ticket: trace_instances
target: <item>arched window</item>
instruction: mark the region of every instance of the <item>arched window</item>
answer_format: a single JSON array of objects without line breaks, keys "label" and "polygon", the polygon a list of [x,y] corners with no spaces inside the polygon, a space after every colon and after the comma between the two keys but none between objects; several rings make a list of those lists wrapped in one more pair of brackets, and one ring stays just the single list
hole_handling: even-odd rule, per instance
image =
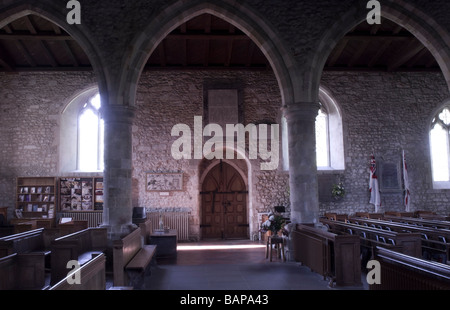
[{"label": "arched window", "polygon": [[59,150],[60,150],[60,173],[81,172],[98,172],[103,171],[103,154],[104,128],[103,121],[100,114],[101,101],[97,87],[93,87],[79,93],[71,99],[62,112],[61,121]]},{"label": "arched window", "polygon": [[318,167],[330,167],[329,144],[329,127],[328,114],[322,104],[316,119],[315,129],[316,133],[316,158]]},{"label": "arched window", "polygon": [[340,109],[335,100],[330,93],[325,87],[321,86],[319,90],[319,100],[321,108],[316,118],[316,143],[317,165],[319,170],[341,170],[345,169],[345,162],[343,136],[343,128],[342,115]]},{"label": "arched window", "polygon": [[[316,134],[316,158],[318,170],[333,171],[345,169],[342,116],[339,108],[329,91],[320,86],[319,93],[320,110],[316,118],[315,128]],[[283,170],[289,170],[289,165],[287,123],[286,119],[283,116],[281,120],[282,125],[283,165]]]},{"label": "arched window", "polygon": [[101,106],[100,95],[98,93],[93,97],[92,97],[85,103],[80,111],[78,118],[78,139],[77,162],[78,170],[83,171],[94,171],[103,170],[103,120],[101,119],[99,110]]},{"label": "arched window", "polygon": [[450,110],[450,106],[446,106],[436,113],[432,121],[430,132],[430,144],[432,168],[433,182],[435,188],[450,188],[449,151]]}]

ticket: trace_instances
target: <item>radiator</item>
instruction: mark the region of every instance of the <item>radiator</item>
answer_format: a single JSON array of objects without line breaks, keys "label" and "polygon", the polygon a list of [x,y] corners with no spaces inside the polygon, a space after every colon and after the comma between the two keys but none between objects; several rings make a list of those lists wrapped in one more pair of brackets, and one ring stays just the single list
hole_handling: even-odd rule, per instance
[{"label": "radiator", "polygon": [[151,219],[151,224],[153,229],[159,229],[159,216],[162,215],[163,223],[165,228],[173,229],[177,229],[177,241],[185,241],[189,240],[189,212],[149,212],[146,217]]},{"label": "radiator", "polygon": [[69,217],[73,219],[74,220],[87,220],[88,222],[88,227],[97,227],[103,223],[103,212],[61,212],[59,215],[60,218],[65,217]]}]

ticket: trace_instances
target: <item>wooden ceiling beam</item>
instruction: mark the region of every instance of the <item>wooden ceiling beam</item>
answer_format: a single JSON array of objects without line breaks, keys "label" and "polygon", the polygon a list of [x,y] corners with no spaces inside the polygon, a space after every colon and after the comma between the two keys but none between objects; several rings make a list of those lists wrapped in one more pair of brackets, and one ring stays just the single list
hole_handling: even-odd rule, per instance
[{"label": "wooden ceiling beam", "polygon": [[185,39],[190,40],[251,40],[249,37],[244,34],[227,34],[229,33],[221,34],[213,34],[215,33],[207,34],[202,33],[196,34],[191,33],[188,33],[184,34],[169,34],[166,38],[177,40]]},{"label": "wooden ceiling beam", "polygon": [[43,51],[45,56],[53,67],[57,67],[58,65],[57,61],[56,61],[54,56],[51,52],[46,42],[42,41],[39,41],[39,45],[40,45]]},{"label": "wooden ceiling beam", "polygon": [[205,23],[204,32],[207,34],[211,33],[211,27],[212,15],[209,14],[205,16]]},{"label": "wooden ceiling beam", "polygon": [[75,55],[72,50],[69,46],[66,41],[62,41],[61,44],[63,47],[63,48],[70,57],[74,66],[77,67],[79,66],[79,63]]},{"label": "wooden ceiling beam", "polygon": [[206,40],[205,42],[204,59],[204,65],[206,68],[209,64],[210,54],[210,40]]},{"label": "wooden ceiling beam", "polygon": [[[40,46],[45,56],[49,62],[50,62],[51,66],[56,67],[58,66],[58,64],[55,59],[55,58],[51,53],[46,43],[42,40],[38,41],[38,43]],[[37,35],[38,33],[35,26],[29,17],[30,16],[24,16],[24,21],[31,35]]]},{"label": "wooden ceiling beam", "polygon": [[30,66],[35,67],[38,65],[31,55],[24,44],[21,40],[19,40],[15,42],[15,44],[20,53],[21,53],[29,64]]},{"label": "wooden ceiling beam", "polygon": [[[74,66],[74,67],[78,67],[79,65],[79,63],[75,55],[72,50],[69,46],[66,41],[61,41],[61,44],[60,44],[64,50],[69,56],[71,59]],[[62,31],[60,27],[52,23],[50,23],[55,34],[57,35],[61,35]]]},{"label": "wooden ceiling beam", "polygon": [[409,35],[392,35],[386,34],[380,35],[382,34],[375,35],[363,34],[359,33],[357,34],[349,34],[344,37],[350,39],[348,40],[369,41],[376,41],[374,40],[381,41],[387,40],[396,41],[408,41],[416,37]]},{"label": "wooden ceiling beam", "polygon": [[187,39],[182,39],[181,42],[181,60],[181,64],[183,67],[187,66],[188,52],[187,43]]},{"label": "wooden ceiling beam", "polygon": [[74,41],[74,39],[70,35],[66,35],[48,34],[36,33],[38,34],[0,34],[0,40],[11,40],[32,41],[43,41],[41,40],[48,41]]},{"label": "wooden ceiling beam", "polygon": [[392,43],[391,40],[386,40],[386,41],[382,43],[382,44],[378,49],[375,55],[369,60],[368,65],[369,68],[374,66],[387,50],[391,44]]},{"label": "wooden ceiling beam", "polygon": [[34,35],[38,33],[37,32],[36,28],[33,24],[29,17],[30,16],[24,16],[24,21],[30,33]]},{"label": "wooden ceiling beam", "polygon": [[6,50],[4,50],[0,45],[0,65],[5,68],[5,70],[9,72],[13,72],[14,70],[14,62],[12,58]]},{"label": "wooden ceiling beam", "polygon": [[[30,66],[35,67],[37,66],[36,62],[34,60],[31,55],[26,48],[27,47],[23,44],[22,40],[19,39],[14,41],[15,46],[25,59],[28,63]],[[13,31],[9,25],[7,25],[3,28],[7,34],[11,34],[14,32]]]},{"label": "wooden ceiling beam", "polygon": [[229,40],[227,43],[227,48],[226,59],[224,65],[227,67],[229,67],[231,62],[232,57],[233,43],[234,43],[233,40]]},{"label": "wooden ceiling beam", "polygon": [[428,50],[429,49],[424,48],[418,52],[414,57],[412,57],[407,65],[408,68],[411,68],[415,66],[417,62],[418,61],[424,56],[427,54]]},{"label": "wooden ceiling beam", "polygon": [[381,24],[377,24],[373,26],[370,29],[370,34],[372,35],[376,35],[376,34],[381,27]]},{"label": "wooden ceiling beam", "polygon": [[349,41],[348,37],[344,37],[337,45],[330,56],[328,60],[328,61],[327,65],[331,67],[335,65],[337,61],[346,47],[346,46]]},{"label": "wooden ceiling beam", "polygon": [[361,45],[358,46],[358,50],[354,53],[352,57],[349,61],[347,65],[350,67],[353,67],[358,61],[366,50],[370,42],[370,41],[366,40],[368,41],[363,41],[362,40]]},{"label": "wooden ceiling beam", "polygon": [[440,68],[438,63],[437,65],[437,62],[434,56],[432,54],[429,60],[425,65],[426,68],[431,68],[436,66],[436,65]]},{"label": "wooden ceiling beam", "polygon": [[249,41],[248,44],[249,45],[247,53],[246,67],[250,67],[252,63],[253,56],[256,48],[256,45],[251,41]]},{"label": "wooden ceiling beam", "polygon": [[165,44],[165,40],[162,40],[158,46],[158,50],[160,61],[161,66],[164,67],[167,65],[166,59]]},{"label": "wooden ceiling beam", "polygon": [[396,57],[392,57],[392,61],[389,62],[387,66],[388,70],[389,71],[393,71],[397,69],[411,59],[418,53],[423,49],[425,48],[420,42],[413,40],[415,41],[412,41],[407,45],[405,47],[401,52],[396,55]]}]

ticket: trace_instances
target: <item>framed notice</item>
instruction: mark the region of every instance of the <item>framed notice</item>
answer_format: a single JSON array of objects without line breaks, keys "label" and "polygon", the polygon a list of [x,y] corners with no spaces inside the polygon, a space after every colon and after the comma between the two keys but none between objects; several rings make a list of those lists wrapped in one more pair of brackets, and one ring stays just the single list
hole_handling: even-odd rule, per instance
[{"label": "framed notice", "polygon": [[64,177],[60,179],[59,189],[60,203],[60,211],[98,211],[103,209],[103,178],[81,177]]},{"label": "framed notice", "polygon": [[401,192],[401,185],[402,187],[401,178],[401,168],[399,163],[391,162],[381,162],[380,167],[380,171],[378,175],[380,182],[380,192],[391,193]]},{"label": "framed notice", "polygon": [[182,191],[183,187],[183,173],[156,173],[148,172],[146,175],[146,191],[160,191],[164,192],[171,191]]}]

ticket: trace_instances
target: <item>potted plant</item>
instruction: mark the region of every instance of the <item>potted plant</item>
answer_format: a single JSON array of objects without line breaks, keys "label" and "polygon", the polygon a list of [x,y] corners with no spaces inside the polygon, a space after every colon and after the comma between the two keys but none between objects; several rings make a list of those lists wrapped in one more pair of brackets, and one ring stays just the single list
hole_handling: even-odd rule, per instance
[{"label": "potted plant", "polygon": [[268,219],[264,222],[262,223],[261,227],[261,231],[265,233],[266,232],[270,231],[273,236],[278,234],[283,228],[285,223],[285,219],[278,213],[271,211],[268,215]]},{"label": "potted plant", "polygon": [[340,182],[338,183],[333,185],[332,190],[332,195],[335,200],[341,200],[345,195],[345,190],[344,186],[342,182]]}]

